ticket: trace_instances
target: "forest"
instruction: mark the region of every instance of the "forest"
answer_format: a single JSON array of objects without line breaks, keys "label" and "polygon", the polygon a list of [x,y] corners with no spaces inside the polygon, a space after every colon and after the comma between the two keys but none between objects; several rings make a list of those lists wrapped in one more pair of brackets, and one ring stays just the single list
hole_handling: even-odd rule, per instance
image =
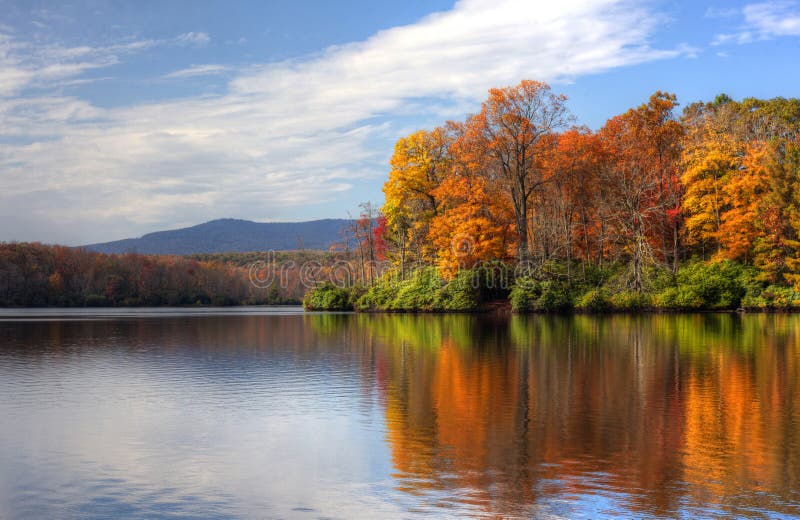
[{"label": "forest", "polygon": [[[791,309],[800,306],[800,99],[732,99],[723,93],[710,102],[695,102],[680,109],[675,94],[657,91],[643,104],[609,119],[598,131],[576,125],[565,96],[554,92],[546,83],[527,80],[514,87],[491,89],[479,113],[398,139],[384,188],[385,202],[372,235],[358,239],[363,258],[388,259],[393,269],[379,277],[369,273],[350,287],[320,286],[306,296],[306,308],[353,308],[361,310],[467,310],[493,299],[508,299],[517,311],[675,309]],[[502,270],[504,286],[487,279]]]},{"label": "forest", "polygon": [[298,283],[295,274],[282,286],[277,283],[265,288],[260,288],[250,282],[248,265],[244,261],[253,262],[254,255],[203,255],[196,257],[141,255],[137,254],[111,255],[63,246],[52,246],[35,243],[0,243],[0,307],[58,306],[74,307],[121,306],[280,304],[295,304],[299,302],[304,290]]}]

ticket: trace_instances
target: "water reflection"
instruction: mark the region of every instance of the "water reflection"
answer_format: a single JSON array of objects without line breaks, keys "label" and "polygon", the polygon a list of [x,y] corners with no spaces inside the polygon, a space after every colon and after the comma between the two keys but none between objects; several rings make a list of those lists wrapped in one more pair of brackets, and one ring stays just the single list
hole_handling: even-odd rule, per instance
[{"label": "water reflection", "polygon": [[417,514],[592,517],[628,515],[669,517],[723,514],[785,516],[800,515],[800,374],[800,317],[787,315],[696,315],[532,317],[490,318],[468,315],[280,315],[117,317],[95,321],[0,322],[0,413],[8,420],[0,434],[0,500],[0,517],[50,516],[151,518],[180,512],[203,517],[313,517],[413,516]]}]

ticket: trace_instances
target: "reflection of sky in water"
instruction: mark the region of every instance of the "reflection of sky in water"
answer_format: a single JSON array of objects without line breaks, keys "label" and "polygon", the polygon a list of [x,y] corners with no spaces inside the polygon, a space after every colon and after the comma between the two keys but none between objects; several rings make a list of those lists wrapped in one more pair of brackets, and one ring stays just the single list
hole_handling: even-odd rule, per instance
[{"label": "reflection of sky in water", "polygon": [[33,360],[3,356],[0,413],[4,417],[0,451],[4,463],[0,475],[3,516],[58,517],[66,508],[76,517],[150,517],[175,513],[212,517],[271,515],[292,516],[311,512],[291,509],[313,509],[316,515],[348,516],[355,495],[363,505],[391,514],[393,508],[382,501],[390,470],[381,413],[374,396],[360,387],[357,370],[335,352],[297,363],[291,351],[258,352],[213,350],[204,352],[180,345],[163,348],[135,338],[113,335],[101,337],[90,334],[90,348],[81,345],[80,337],[70,337],[60,352],[47,351]]},{"label": "reflection of sky in water", "polygon": [[652,317],[647,321],[578,319],[557,321],[520,318],[494,324],[471,317],[241,315],[154,317],[149,310],[146,317],[118,316],[110,320],[0,321],[0,518],[157,518],[178,515],[191,518],[336,518],[506,514],[524,517],[581,518],[707,515],[727,511],[720,500],[745,512],[767,511],[772,518],[797,512],[794,470],[800,465],[796,429],[800,344],[785,317],[736,322],[730,317],[714,318],[689,337],[679,335],[699,323],[679,317]]}]

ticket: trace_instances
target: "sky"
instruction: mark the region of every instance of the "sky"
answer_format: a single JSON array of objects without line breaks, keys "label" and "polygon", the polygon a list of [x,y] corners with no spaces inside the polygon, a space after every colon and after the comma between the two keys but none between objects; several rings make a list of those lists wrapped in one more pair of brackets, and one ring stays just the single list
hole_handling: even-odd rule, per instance
[{"label": "sky", "polygon": [[570,109],[579,123],[597,129],[609,118],[643,102],[657,89],[675,93],[682,105],[727,93],[732,97],[800,97],[800,0],[754,2],[623,0],[407,0],[399,3],[368,0],[221,1],[213,2],[142,0],[47,2],[38,0],[0,1],[0,241],[34,241],[75,245],[132,237],[228,217],[267,222],[338,218],[357,214],[360,201],[380,203],[394,142],[401,136],[477,112],[489,88],[518,84],[521,79],[543,80],[568,97]]}]

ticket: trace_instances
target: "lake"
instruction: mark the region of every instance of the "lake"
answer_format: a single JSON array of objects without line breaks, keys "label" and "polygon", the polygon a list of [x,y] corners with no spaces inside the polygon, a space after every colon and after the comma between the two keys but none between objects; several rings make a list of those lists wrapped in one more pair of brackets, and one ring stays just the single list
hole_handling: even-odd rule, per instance
[{"label": "lake", "polygon": [[759,516],[774,518],[800,516],[800,316],[723,314],[616,316],[521,316],[304,314],[296,308],[216,309],[2,310],[0,323],[0,518],[391,518],[488,516],[558,518]]}]

